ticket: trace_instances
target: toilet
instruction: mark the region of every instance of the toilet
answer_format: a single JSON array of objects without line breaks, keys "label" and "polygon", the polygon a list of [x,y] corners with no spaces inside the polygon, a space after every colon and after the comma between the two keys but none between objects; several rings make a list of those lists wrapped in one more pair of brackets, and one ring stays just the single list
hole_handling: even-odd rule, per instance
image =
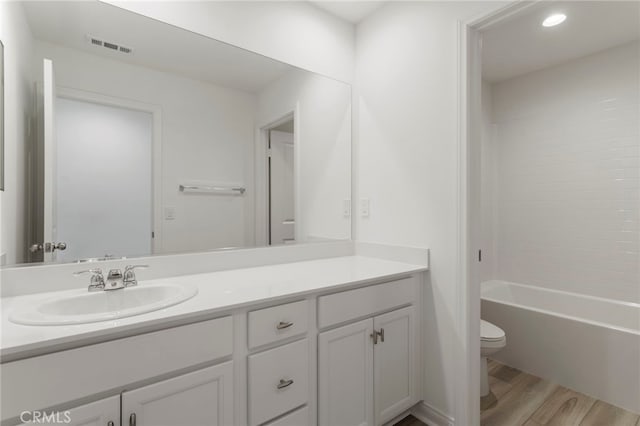
[{"label": "toilet", "polygon": [[483,397],[489,395],[490,391],[488,380],[488,376],[487,357],[497,352],[506,346],[506,336],[504,331],[495,325],[485,320],[481,320],[481,396]]}]

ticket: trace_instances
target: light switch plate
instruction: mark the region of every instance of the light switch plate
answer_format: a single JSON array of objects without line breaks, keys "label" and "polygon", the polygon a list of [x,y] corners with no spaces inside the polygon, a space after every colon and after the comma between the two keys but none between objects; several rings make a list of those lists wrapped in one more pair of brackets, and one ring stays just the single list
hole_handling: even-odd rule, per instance
[{"label": "light switch plate", "polygon": [[370,200],[367,198],[363,198],[365,199],[361,199],[361,209],[360,207],[362,217],[369,217],[370,213]]},{"label": "light switch plate", "polygon": [[166,206],[164,209],[164,219],[167,220],[175,220],[176,214],[176,208],[172,206]]},{"label": "light switch plate", "polygon": [[346,218],[351,216],[351,201],[350,199],[347,199],[343,200],[343,216],[346,217]]}]

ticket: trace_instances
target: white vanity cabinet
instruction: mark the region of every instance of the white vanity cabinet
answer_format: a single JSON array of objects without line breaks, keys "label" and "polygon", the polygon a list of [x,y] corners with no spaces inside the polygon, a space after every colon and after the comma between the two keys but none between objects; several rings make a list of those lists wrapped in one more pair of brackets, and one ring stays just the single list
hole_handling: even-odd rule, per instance
[{"label": "white vanity cabinet", "polygon": [[324,426],[340,425],[349,426],[356,426],[373,425],[373,379],[373,343],[371,337],[373,330],[373,319],[368,319],[319,334],[318,358],[319,370],[318,379],[319,383],[318,402],[319,416],[318,414],[319,425]]},{"label": "white vanity cabinet", "polygon": [[[320,333],[318,348],[319,414],[318,419],[321,426],[341,425],[345,426],[368,425],[381,425],[391,420],[419,401],[419,349],[415,306],[417,288],[413,279],[399,281],[361,289],[329,296],[319,301],[320,322],[324,323],[321,314],[325,312],[324,322],[329,324],[332,318],[351,319],[355,316],[371,315],[369,318]],[[357,309],[347,309],[349,300],[354,301],[360,299]],[[386,313],[375,315],[380,311],[392,310]],[[398,305],[410,305],[393,310]],[[363,304],[368,305],[368,309],[362,309]]]},{"label": "white vanity cabinet", "polygon": [[66,424],[74,426],[166,426],[191,425],[224,426],[233,424],[233,362],[224,363],[158,382],[84,405],[65,410],[56,410],[47,414],[38,421],[31,413],[23,415],[23,419],[28,421],[20,426],[36,423],[51,424]]},{"label": "white vanity cabinet", "polygon": [[227,362],[122,393],[122,426],[196,425],[221,426],[233,424],[233,362]]},{"label": "white vanity cabinet", "polygon": [[[18,418],[23,411],[50,409],[54,406],[61,416],[67,408],[73,402],[109,392],[117,398],[120,413],[120,396],[127,414],[135,413],[139,424],[161,426],[155,420],[159,418],[171,419],[166,425],[170,425],[176,417],[202,416],[216,420],[203,423],[233,425],[233,371],[232,364],[233,330],[231,315],[218,318],[34,357],[2,364],[1,369],[3,383],[2,402],[3,421],[12,417]],[[120,425],[120,414],[114,420],[110,409],[104,409],[104,404],[90,404],[72,409],[70,413],[89,420],[77,422],[82,425],[100,421],[102,426],[109,426],[109,421],[115,421],[114,426]],[[219,364],[204,369],[198,367],[215,362]],[[193,371],[181,375],[177,373],[187,370]],[[163,380],[171,374],[176,377]],[[76,418],[71,418],[72,424],[76,424]],[[176,425],[187,424],[177,420]],[[128,418],[121,424],[128,425]]]},{"label": "white vanity cabinet", "polygon": [[[419,315],[422,274],[380,283],[361,283],[346,290],[332,289],[288,298],[227,309],[217,317],[140,334],[8,362],[2,364],[3,386],[10,383],[11,391],[2,394],[3,424],[20,424],[19,413],[26,409],[58,409],[60,417],[68,413],[71,425],[112,426],[349,426],[378,426],[393,420],[420,400],[420,346]],[[94,402],[80,406],[94,397]]]},{"label": "white vanity cabinet", "polygon": [[53,413],[49,412],[43,415],[35,412],[26,412],[21,414],[21,420],[26,421],[19,426],[26,426],[30,424],[63,424],[71,426],[116,426],[120,425],[120,398],[118,395],[107,398],[66,410],[62,410]]},{"label": "white vanity cabinet", "polygon": [[418,401],[415,393],[417,373],[417,358],[416,349],[417,343],[415,310],[412,306],[384,314],[374,318],[374,331],[380,333],[374,346],[373,377],[375,418],[378,425],[388,422]]},{"label": "white vanity cabinet", "polygon": [[[315,370],[315,364],[312,360],[308,335],[310,313],[309,309],[310,301],[302,300],[248,312],[248,347],[259,351],[248,355],[248,421],[250,426],[257,426],[276,419],[274,424],[287,424],[294,421],[299,426],[311,424],[308,406],[287,415],[291,411],[310,403],[309,396],[313,385],[310,381],[311,370]],[[260,351],[266,345],[278,345],[273,348]]]}]

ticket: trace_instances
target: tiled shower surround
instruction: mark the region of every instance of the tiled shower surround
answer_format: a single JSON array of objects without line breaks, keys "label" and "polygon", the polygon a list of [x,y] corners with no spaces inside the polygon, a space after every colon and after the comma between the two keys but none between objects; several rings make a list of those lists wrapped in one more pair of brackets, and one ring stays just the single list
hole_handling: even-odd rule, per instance
[{"label": "tiled shower surround", "polygon": [[632,302],[640,302],[640,122],[640,84],[639,43],[634,42],[491,85],[491,124],[484,146],[485,175],[489,180],[488,186],[491,207],[484,209],[489,218],[484,223],[493,227],[487,249],[492,278]]}]

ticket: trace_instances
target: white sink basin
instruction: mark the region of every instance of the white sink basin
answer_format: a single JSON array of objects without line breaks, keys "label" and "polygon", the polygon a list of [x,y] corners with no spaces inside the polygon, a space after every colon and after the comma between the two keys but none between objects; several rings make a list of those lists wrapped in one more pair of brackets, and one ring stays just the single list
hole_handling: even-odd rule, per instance
[{"label": "white sink basin", "polygon": [[181,303],[195,296],[198,291],[195,287],[172,284],[142,284],[142,285],[118,290],[90,292],[61,296],[43,301],[32,306],[19,308],[12,312],[9,317],[10,321],[18,324],[29,325],[66,325],[87,323],[117,319],[146,313],[158,310]]}]

